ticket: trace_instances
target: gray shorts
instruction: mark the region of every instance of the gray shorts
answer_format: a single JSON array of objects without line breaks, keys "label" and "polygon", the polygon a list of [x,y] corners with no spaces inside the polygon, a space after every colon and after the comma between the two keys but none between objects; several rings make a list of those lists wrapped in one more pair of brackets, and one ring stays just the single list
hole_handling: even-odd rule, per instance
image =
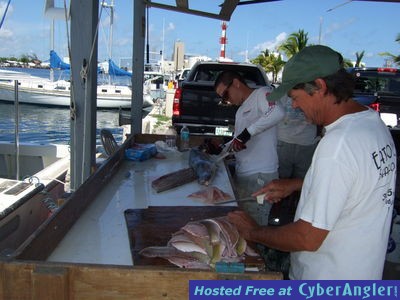
[{"label": "gray shorts", "polygon": [[[235,189],[239,198],[243,198],[251,196],[251,194],[257,191],[271,181],[278,178],[278,173],[277,172],[273,173],[258,173],[246,176],[235,176]],[[261,205],[255,201],[247,201],[238,203],[239,207],[245,211],[260,225],[268,225],[269,213],[271,209],[272,204],[265,202]]]},{"label": "gray shorts", "polygon": [[312,159],[317,143],[309,145],[302,145],[294,144],[278,141],[277,149],[279,161],[279,174],[280,178],[304,178],[307,171],[311,163]]}]

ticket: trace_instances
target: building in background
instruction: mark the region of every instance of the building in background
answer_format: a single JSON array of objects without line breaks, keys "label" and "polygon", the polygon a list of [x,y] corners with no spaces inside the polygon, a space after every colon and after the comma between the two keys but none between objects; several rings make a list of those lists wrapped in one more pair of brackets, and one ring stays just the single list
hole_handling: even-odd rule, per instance
[{"label": "building in background", "polygon": [[185,51],[185,46],[183,42],[178,40],[178,41],[175,42],[172,57],[173,63],[174,61],[175,72],[177,72],[181,70],[185,67],[184,63]]},{"label": "building in background", "polygon": [[[173,53],[172,51],[171,60],[163,60],[163,56],[161,52],[150,52],[149,57],[150,57],[149,66],[151,66],[151,71],[160,72],[164,74],[168,74],[174,76],[180,73],[184,69],[190,68],[198,61],[211,61],[212,58],[202,55],[185,54],[185,43],[179,40],[174,43]],[[119,67],[120,67],[128,71],[132,72],[132,57],[125,57],[119,59]]]}]

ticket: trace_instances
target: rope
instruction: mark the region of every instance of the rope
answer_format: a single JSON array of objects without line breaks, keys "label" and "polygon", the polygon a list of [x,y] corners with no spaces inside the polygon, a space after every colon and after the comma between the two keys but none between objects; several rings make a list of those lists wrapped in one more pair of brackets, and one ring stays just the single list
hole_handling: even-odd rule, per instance
[{"label": "rope", "polygon": [[9,7],[11,0],[8,1],[8,2],[2,18],[0,22],[0,29],[2,26],[4,21]]},{"label": "rope", "polygon": [[[83,61],[83,65],[81,71],[81,76],[84,81],[84,88],[85,92],[84,101],[84,110],[85,114],[87,112],[88,98],[88,93],[87,80],[88,70],[90,70],[90,68],[94,51],[95,41],[97,40],[99,27],[100,22],[103,9],[103,6],[101,5],[100,11],[92,44],[90,53],[89,62]],[[84,178],[85,162],[83,158],[82,160],[81,171],[81,178]],[[86,138],[86,130],[83,130],[83,144],[85,144]],[[89,120],[88,121],[86,117],[84,118],[83,119],[83,124],[84,128],[86,128],[86,124]],[[83,157],[86,157],[86,149],[87,148],[83,147]],[[97,88],[96,90],[96,100],[97,98]],[[97,107],[97,102],[96,104],[96,109]],[[96,64],[97,66],[97,61]]]},{"label": "rope", "polygon": [[[64,0],[64,6],[65,22],[66,26],[67,42],[68,53],[70,61],[71,61],[71,55],[70,36],[68,22],[68,13],[67,7],[66,0]],[[72,75],[70,75],[71,100],[70,107],[70,115],[72,120],[74,120],[76,115],[75,107],[75,102],[73,90],[73,85]],[[70,64],[70,74],[72,74],[72,64]]]},{"label": "rope", "polygon": [[[34,184],[36,187],[41,185],[42,184],[40,180],[37,176],[33,175],[25,175],[27,176],[23,177],[22,181],[26,182],[30,184]],[[63,185],[66,185],[66,183],[56,178],[47,177],[42,179],[48,180],[55,181]],[[36,184],[35,182],[36,180]]]},{"label": "rope", "polygon": [[[88,74],[88,65],[86,59],[84,59],[83,62],[82,67],[80,73],[80,75],[84,83],[86,83],[87,78]],[[86,86],[85,87],[86,89]]]},{"label": "rope", "polygon": [[[89,60],[84,59],[82,65],[80,72],[80,76],[83,82],[84,86],[85,93],[84,98],[84,112],[88,111],[87,110],[88,100],[88,90],[87,81],[88,75],[92,61],[94,50],[95,42],[97,39],[99,26],[102,13],[103,9],[103,6],[101,6],[100,12],[93,41],[92,40],[92,44],[90,53]],[[71,77],[70,82],[71,92],[70,115],[70,120],[75,121],[77,113],[76,108],[76,104],[74,96],[74,87],[75,83]],[[72,54],[71,56],[70,36],[69,32],[68,25],[67,7],[66,0],[64,0],[64,7],[65,17],[67,30],[68,52],[71,61]],[[72,129],[74,133],[74,145],[76,145],[76,140],[77,136],[76,132],[75,123],[73,123],[74,125]],[[82,179],[84,176],[84,160],[83,158],[81,168],[81,172]],[[91,121],[84,117],[83,120],[83,127],[86,128],[86,122]],[[86,130],[83,130],[83,144],[85,144],[86,136]],[[83,157],[85,157],[86,151],[84,146],[83,153]],[[73,71],[72,63],[71,66],[71,75]],[[70,8],[71,6],[71,1],[70,2]],[[96,105],[97,108],[97,102]]]},{"label": "rope", "polygon": [[35,186],[39,186],[41,184],[40,180],[37,176],[31,175],[33,176],[29,175],[25,175],[27,176],[23,177],[22,181],[27,182],[30,184],[34,184],[34,181],[36,181]]}]

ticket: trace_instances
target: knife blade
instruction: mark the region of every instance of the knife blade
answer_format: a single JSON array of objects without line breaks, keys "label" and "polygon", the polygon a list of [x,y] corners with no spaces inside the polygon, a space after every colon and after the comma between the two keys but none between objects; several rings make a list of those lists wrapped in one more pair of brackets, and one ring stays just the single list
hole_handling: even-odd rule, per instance
[{"label": "knife blade", "polygon": [[214,162],[216,163],[220,161],[226,157],[226,156],[230,155],[233,151],[231,146],[232,140],[223,145],[222,148],[223,148],[220,154],[215,158]]},{"label": "knife blade", "polygon": [[215,205],[219,205],[224,204],[238,202],[253,201],[257,201],[258,204],[263,204],[264,200],[266,194],[264,193],[255,197],[249,196],[251,197],[246,197],[238,199],[235,199],[224,201],[214,203]]},{"label": "knife blade", "polygon": [[239,202],[252,201],[256,201],[256,198],[254,197],[244,197],[246,198],[236,199],[235,199],[224,201],[213,203],[216,205],[218,205],[230,203]]},{"label": "knife blade", "polygon": [[226,157],[232,153],[229,151],[230,152],[226,151],[228,152],[223,152],[219,155],[218,156],[214,161],[216,163],[217,163],[222,160]]}]

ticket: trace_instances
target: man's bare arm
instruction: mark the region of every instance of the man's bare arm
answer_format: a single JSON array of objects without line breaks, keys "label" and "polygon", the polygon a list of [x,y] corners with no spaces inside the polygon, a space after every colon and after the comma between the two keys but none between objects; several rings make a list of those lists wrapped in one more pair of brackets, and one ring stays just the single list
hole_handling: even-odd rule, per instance
[{"label": "man's bare arm", "polygon": [[266,245],[266,246],[283,251],[291,252],[296,251],[315,251],[319,248],[329,232],[328,230],[320,229],[312,226],[311,223],[301,220],[285,225],[276,227],[268,226],[262,227],[257,225],[254,220],[243,211],[236,211],[228,214],[229,220],[231,222],[237,227],[240,233],[246,240]]},{"label": "man's bare arm", "polygon": [[275,203],[280,201],[291,194],[296,191],[300,191],[303,183],[303,179],[297,178],[291,179],[277,179],[273,180],[256,192],[251,195],[254,196],[265,194],[264,200],[265,200],[271,203]]}]

